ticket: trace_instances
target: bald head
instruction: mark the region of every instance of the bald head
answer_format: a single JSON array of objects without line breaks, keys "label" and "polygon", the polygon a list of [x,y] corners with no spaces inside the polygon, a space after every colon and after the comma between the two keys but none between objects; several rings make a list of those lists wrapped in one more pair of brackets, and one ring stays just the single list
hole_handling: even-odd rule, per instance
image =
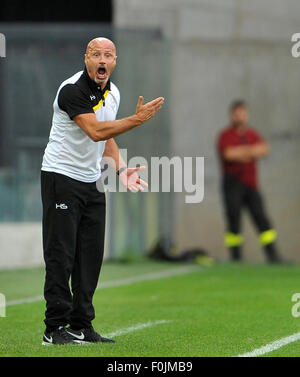
[{"label": "bald head", "polygon": [[101,36],[90,41],[87,46],[85,56],[85,63],[87,71],[91,79],[103,88],[105,87],[108,80],[116,65],[116,61],[117,57],[115,44],[110,40]]},{"label": "bald head", "polygon": [[103,37],[99,37],[92,39],[88,44],[86,50],[86,54],[87,54],[94,49],[98,47],[101,47],[111,49],[116,55],[116,49],[115,45],[110,39]]}]

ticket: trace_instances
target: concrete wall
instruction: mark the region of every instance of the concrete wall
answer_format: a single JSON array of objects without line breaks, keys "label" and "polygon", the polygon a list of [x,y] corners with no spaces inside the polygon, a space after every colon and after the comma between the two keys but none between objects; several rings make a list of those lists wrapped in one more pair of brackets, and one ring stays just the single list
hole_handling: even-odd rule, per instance
[{"label": "concrete wall", "polygon": [[0,268],[18,268],[39,266],[43,264],[42,243],[42,233],[41,224],[37,222],[31,223],[1,223],[0,226]]},{"label": "concrete wall", "polygon": [[178,41],[197,39],[215,40],[250,39],[260,41],[264,40],[275,41],[284,41],[289,40],[292,33],[296,32],[299,25],[300,2],[296,0],[254,0],[250,1],[246,0],[154,0],[150,1],[144,0],[114,0],[114,21],[117,26],[124,27],[134,27],[149,28],[158,27],[162,30],[164,35]]},{"label": "concrete wall", "polygon": [[[0,224],[0,269],[24,268],[31,267],[37,267],[44,266],[42,239],[42,226],[41,222],[26,222],[22,223],[10,222],[12,223],[4,222]],[[108,243],[110,236],[110,218],[109,213],[107,213],[106,220],[106,234],[104,252],[104,259],[106,259],[108,255],[108,250],[109,246]],[[109,206],[110,196],[108,193],[106,196],[108,206]]]},{"label": "concrete wall", "polygon": [[[272,154],[260,163],[260,174],[262,189],[271,218],[279,234],[279,246],[287,258],[300,262],[300,234],[298,230],[300,221],[300,183],[298,166],[300,162],[300,109],[298,103],[300,92],[299,78],[300,60],[291,56],[291,34],[300,31],[300,2],[295,0],[282,1],[278,0],[251,1],[243,0],[152,0],[115,0],[115,25],[124,28],[160,28],[165,38],[173,43],[172,56],[172,98],[167,100],[172,107],[172,143],[174,156],[205,156],[205,198],[201,204],[184,204],[183,195],[176,194],[176,222],[175,237],[181,247],[202,246],[218,259],[225,259],[227,255],[223,245],[223,234],[224,226],[219,189],[219,168],[214,145],[217,133],[228,121],[228,106],[232,99],[243,97],[249,102],[251,110],[250,123],[260,130],[272,147]],[[245,259],[252,261],[262,261],[263,257],[253,228],[245,216],[244,225],[246,242],[245,249]]]}]

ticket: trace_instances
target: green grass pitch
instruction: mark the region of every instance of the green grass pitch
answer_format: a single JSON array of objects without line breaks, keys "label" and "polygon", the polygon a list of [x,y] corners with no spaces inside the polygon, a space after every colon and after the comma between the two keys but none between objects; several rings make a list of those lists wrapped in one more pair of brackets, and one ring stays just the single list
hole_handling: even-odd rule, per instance
[{"label": "green grass pitch", "polygon": [[[191,269],[187,273],[149,280],[132,281],[130,285],[126,279],[139,276],[146,276],[150,273],[164,274],[168,270],[181,269],[183,265],[167,263],[158,263],[145,260],[128,264],[112,263],[105,263],[102,270],[101,283],[121,281],[119,286],[110,286],[96,291],[94,298],[96,317],[93,323],[95,329],[102,334],[120,333],[114,338],[118,341],[114,344],[73,345],[63,346],[41,346],[45,305],[44,301],[39,301],[8,306],[6,310],[6,317],[0,317],[0,356],[101,356],[105,357],[130,356],[184,356],[188,357],[201,356],[234,356],[248,352],[300,331],[300,319],[292,316],[292,295],[300,290],[300,266],[279,266],[223,263],[206,269],[196,265],[184,265]],[[8,302],[42,294],[44,273],[42,268],[24,270],[0,271],[0,292],[4,294]],[[300,356],[300,340],[268,353],[263,356]]]}]

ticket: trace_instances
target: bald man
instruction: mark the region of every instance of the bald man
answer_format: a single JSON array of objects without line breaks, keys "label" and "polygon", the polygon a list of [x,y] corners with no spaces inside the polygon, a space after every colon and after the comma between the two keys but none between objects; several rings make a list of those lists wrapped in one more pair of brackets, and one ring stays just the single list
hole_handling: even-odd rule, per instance
[{"label": "bald man", "polygon": [[[46,303],[45,323],[46,327],[42,343],[44,345],[101,342],[114,342],[103,337],[93,329],[92,322],[95,316],[92,300],[97,285],[103,258],[105,223],[105,193],[97,190],[96,183],[101,174],[100,163],[103,156],[110,157],[120,179],[127,189],[134,191],[143,190],[147,183],[140,179],[138,175],[139,168],[129,169],[121,157],[114,137],[143,124],[154,116],[165,101],[161,96],[143,105],[143,96],[139,97],[135,114],[123,119],[116,120],[120,99],[119,89],[110,81],[110,77],[115,68],[117,60],[116,48],[113,42],[105,38],[96,38],[88,43],[85,55],[85,68],[63,82],[59,88],[53,106],[54,111],[49,140],[43,158],[41,176],[41,188],[43,208],[43,246],[46,269],[44,292]],[[71,277],[71,291],[68,285]]]}]

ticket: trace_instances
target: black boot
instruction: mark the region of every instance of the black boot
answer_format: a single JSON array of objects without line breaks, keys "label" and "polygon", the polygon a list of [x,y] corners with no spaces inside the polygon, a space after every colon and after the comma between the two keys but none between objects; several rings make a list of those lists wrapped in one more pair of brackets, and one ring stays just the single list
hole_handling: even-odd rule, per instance
[{"label": "black boot", "polygon": [[275,243],[271,243],[269,244],[264,246],[265,253],[268,263],[273,263],[277,264],[284,263],[284,262],[278,253],[277,249],[276,248]]}]

